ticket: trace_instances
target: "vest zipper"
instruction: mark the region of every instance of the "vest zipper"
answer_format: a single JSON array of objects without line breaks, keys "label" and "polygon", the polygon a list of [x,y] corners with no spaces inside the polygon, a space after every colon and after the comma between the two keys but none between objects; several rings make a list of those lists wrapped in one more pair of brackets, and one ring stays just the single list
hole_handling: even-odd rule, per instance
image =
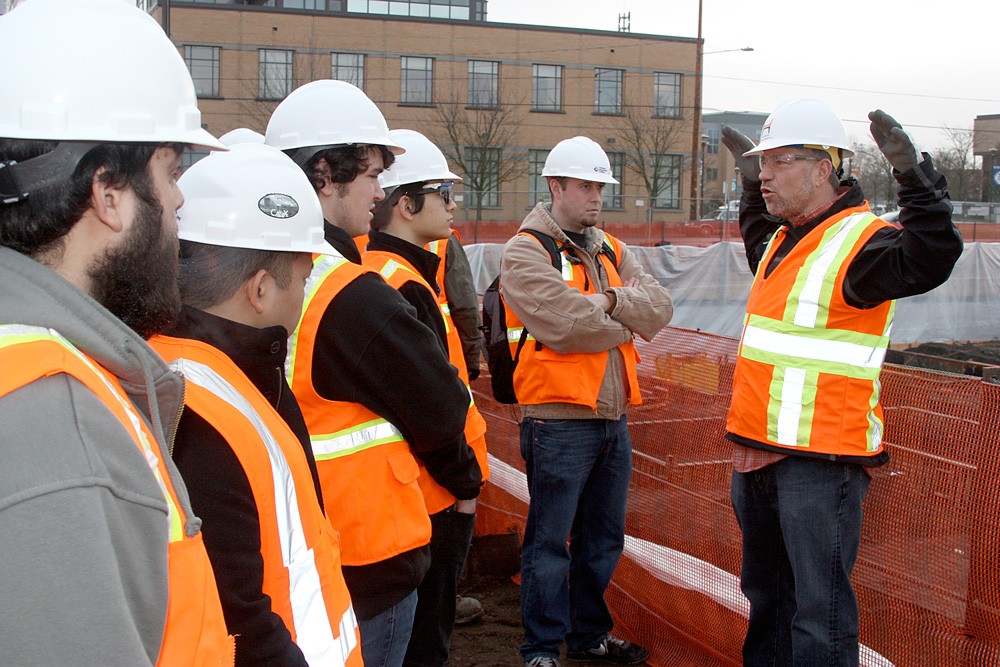
[{"label": "vest zipper", "polygon": [[179,429],[179,424],[185,407],[186,391],[186,381],[182,373],[175,371],[182,382],[181,395],[181,399],[169,438],[169,444],[168,449],[170,457],[173,459],[176,436]]}]

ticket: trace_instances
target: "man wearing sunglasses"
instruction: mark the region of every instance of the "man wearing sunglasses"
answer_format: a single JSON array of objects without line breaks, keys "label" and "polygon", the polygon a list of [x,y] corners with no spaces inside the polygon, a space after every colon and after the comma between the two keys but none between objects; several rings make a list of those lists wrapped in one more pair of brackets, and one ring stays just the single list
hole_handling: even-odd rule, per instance
[{"label": "man wearing sunglasses", "polygon": [[[417,317],[437,335],[438,351],[448,358],[466,384],[468,380],[460,338],[447,310],[441,307],[437,277],[440,257],[423,246],[450,237],[453,213],[457,205],[452,198],[453,184],[461,179],[449,170],[446,159],[440,150],[422,134],[411,130],[392,130],[388,136],[406,150],[379,178],[388,195],[374,209],[368,245],[362,263],[377,271],[416,309]],[[475,519],[476,499],[459,500],[422,471],[419,479],[432,523],[431,566],[418,590],[418,601],[413,629],[404,664],[413,667],[443,667],[447,661],[451,636],[455,619],[458,581],[469,550]],[[488,476],[485,435],[486,423],[471,399],[471,389],[454,408],[466,411],[466,440],[476,453],[483,480]]]},{"label": "man wearing sunglasses", "polygon": [[731,499],[743,536],[741,586],[752,607],[743,652],[744,665],[858,665],[858,605],[849,579],[861,540],[862,506],[874,468],[887,462],[878,378],[889,336],[896,299],[926,292],[946,281],[964,246],[951,220],[951,207],[944,177],[934,169],[929,155],[918,152],[898,122],[881,110],[870,112],[871,132],[899,184],[900,228],[873,215],[855,178],[844,177],[843,160],[851,155],[844,126],[831,108],[816,99],[796,98],[782,104],[766,119],[758,146],[731,128],[723,127],[723,141],[742,171],[744,191],[740,206],[740,225],[751,270],[755,273],[736,368],[726,437],[735,443]]}]

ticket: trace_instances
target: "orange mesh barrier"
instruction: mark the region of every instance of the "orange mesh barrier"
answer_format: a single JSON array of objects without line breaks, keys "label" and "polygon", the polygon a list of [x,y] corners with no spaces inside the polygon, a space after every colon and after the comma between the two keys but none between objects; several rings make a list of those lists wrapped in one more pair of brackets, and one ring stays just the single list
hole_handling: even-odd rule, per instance
[{"label": "orange mesh barrier", "polygon": [[[867,499],[861,548],[853,578],[860,605],[861,666],[1000,665],[1000,387],[975,378],[887,365],[882,374],[887,445],[892,461],[876,471]],[[616,631],[650,648],[653,665],[738,665],[749,606],[739,589],[740,535],[730,504],[731,447],[723,437],[737,343],[734,339],[669,327],[651,343],[640,343],[640,381],[645,403],[629,412],[634,449],[634,470],[629,499],[625,552],[607,596],[616,620]],[[518,442],[517,409],[492,402],[486,370],[474,387],[477,403],[489,423],[488,444],[496,465],[480,501],[478,534],[522,531],[528,496]]]}]

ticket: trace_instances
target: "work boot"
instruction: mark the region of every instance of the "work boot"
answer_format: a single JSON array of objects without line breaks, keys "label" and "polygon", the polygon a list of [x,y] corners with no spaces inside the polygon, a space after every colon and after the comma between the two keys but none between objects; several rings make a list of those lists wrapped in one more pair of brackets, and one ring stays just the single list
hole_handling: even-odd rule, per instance
[{"label": "work boot", "polygon": [[618,665],[632,665],[644,662],[649,656],[649,652],[644,648],[638,645],[609,635],[598,644],[588,649],[567,652],[567,659],[579,662],[601,662]]},{"label": "work boot", "polygon": [[482,605],[477,599],[458,595],[456,599],[456,604],[455,625],[458,626],[471,624],[480,620],[484,613]]}]

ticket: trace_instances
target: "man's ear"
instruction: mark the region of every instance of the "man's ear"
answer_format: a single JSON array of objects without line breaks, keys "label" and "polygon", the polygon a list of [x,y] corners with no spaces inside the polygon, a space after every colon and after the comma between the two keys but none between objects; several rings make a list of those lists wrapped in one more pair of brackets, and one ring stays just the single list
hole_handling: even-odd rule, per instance
[{"label": "man's ear", "polygon": [[402,195],[396,203],[395,206],[399,211],[403,218],[408,221],[413,220],[416,214],[415,215],[412,199],[407,195]]},{"label": "man's ear", "polygon": [[269,280],[269,273],[264,269],[259,269],[255,274],[245,281],[242,288],[247,302],[255,313],[259,315],[263,313],[265,309],[265,301],[269,295],[268,292],[274,279]]},{"label": "man's ear", "polygon": [[107,171],[105,167],[100,167],[95,172],[92,178],[91,191],[91,206],[99,220],[115,232],[120,232],[124,229],[126,216],[125,205],[125,186],[112,186],[101,178]]},{"label": "man's ear", "polygon": [[329,165],[324,158],[320,158],[317,162],[314,168],[314,176],[313,174],[314,185],[318,183],[322,185],[316,190],[320,194],[328,197],[333,195],[337,184],[333,183],[331,178]]}]

